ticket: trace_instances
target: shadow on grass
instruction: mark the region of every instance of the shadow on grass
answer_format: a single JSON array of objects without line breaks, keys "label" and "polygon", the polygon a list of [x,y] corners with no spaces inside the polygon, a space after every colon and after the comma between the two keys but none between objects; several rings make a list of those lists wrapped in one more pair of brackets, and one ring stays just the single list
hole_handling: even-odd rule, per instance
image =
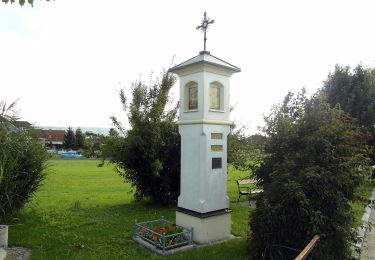
[{"label": "shadow on grass", "polygon": [[[31,206],[19,214],[19,218],[10,222],[9,237],[10,246],[22,246],[32,249],[33,258],[38,259],[131,259],[160,258],[137,245],[131,240],[134,230],[134,223],[144,221],[159,219],[164,216],[167,220],[175,221],[175,207],[164,207],[156,206],[147,201],[133,201],[127,204],[104,206],[97,206],[85,207],[76,201],[68,208],[53,208],[45,209]],[[245,256],[245,239],[236,239],[220,245],[215,245],[198,249],[173,257],[179,259],[201,259],[202,254],[207,256],[211,259],[222,259],[233,254],[241,259]]]}]

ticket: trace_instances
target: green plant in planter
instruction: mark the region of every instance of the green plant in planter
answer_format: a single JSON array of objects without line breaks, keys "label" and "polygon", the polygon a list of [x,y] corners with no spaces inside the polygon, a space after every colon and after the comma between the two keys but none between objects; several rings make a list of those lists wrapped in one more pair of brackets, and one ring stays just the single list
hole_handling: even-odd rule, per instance
[{"label": "green plant in planter", "polygon": [[[183,232],[183,228],[176,226],[176,224],[173,224],[169,225],[165,225],[164,227],[158,226],[151,226],[151,230],[154,232],[147,232],[147,228],[143,227],[140,228],[140,233],[144,235],[144,237],[157,243],[161,243],[163,247],[168,246],[174,245],[175,244],[180,243],[184,240],[179,236],[174,237],[168,235],[178,234]],[[162,235],[169,238],[163,241],[161,235]]]},{"label": "green plant in planter", "polygon": [[177,247],[187,245],[193,243],[192,236],[192,230],[187,229],[177,225],[167,220],[161,219],[162,220],[157,220],[139,223],[135,223],[135,236],[147,241],[152,244],[161,249],[166,250]]}]

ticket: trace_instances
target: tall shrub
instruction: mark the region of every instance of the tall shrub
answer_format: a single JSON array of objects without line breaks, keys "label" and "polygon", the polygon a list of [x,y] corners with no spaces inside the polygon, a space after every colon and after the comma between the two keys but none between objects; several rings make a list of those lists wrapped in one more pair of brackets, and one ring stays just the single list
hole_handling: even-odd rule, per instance
[{"label": "tall shrub", "polygon": [[[358,120],[359,125],[366,127],[373,137],[375,134],[375,127],[374,123],[375,119],[375,68],[367,68],[361,65],[359,65],[352,70],[348,67],[342,67],[338,65],[335,68],[334,72],[329,74],[327,79],[324,84],[322,91],[327,94],[328,100],[332,107],[333,107],[339,104],[341,109],[350,114],[350,115]],[[373,147],[371,156],[374,164],[375,162],[375,138],[368,139],[368,144]]]},{"label": "tall shrub", "polygon": [[353,219],[348,202],[353,198],[355,189],[369,177],[369,170],[365,170],[369,162],[366,141],[362,137],[366,136],[343,111],[336,108],[330,108],[323,95],[317,95],[310,99],[306,99],[303,92],[295,97],[290,92],[286,97],[283,104],[275,108],[272,114],[267,118],[265,132],[268,138],[265,147],[265,151],[268,155],[260,168],[256,172],[256,176],[263,185],[264,193],[257,198],[257,208],[250,221],[252,233],[249,245],[250,252],[253,259],[265,258],[271,252],[274,245],[282,245],[302,249],[316,233],[321,236],[318,248],[314,255],[317,259],[350,259],[351,228],[353,223]]},{"label": "tall shrub", "polygon": [[150,198],[154,203],[167,204],[175,203],[179,194],[180,186],[180,137],[178,132],[178,128],[175,122],[177,111],[177,106],[167,109],[170,103],[169,92],[175,81],[175,77],[172,74],[165,72],[162,77],[150,86],[148,86],[141,82],[137,82],[132,85],[132,99],[129,106],[124,90],[120,90],[120,98],[123,108],[127,112],[127,116],[131,129],[127,131],[122,127],[120,122],[113,116],[112,119],[114,124],[122,134],[122,136],[114,135],[108,137],[103,148],[103,152],[106,157],[110,158],[111,162],[115,163],[119,174],[132,184],[135,189],[135,197],[139,199],[142,198]]},{"label": "tall shrub", "polygon": [[3,120],[0,124],[0,222],[5,221],[16,213],[22,208],[24,204],[30,200],[32,195],[39,187],[45,175],[47,155],[37,137],[34,137],[31,130],[19,129],[14,127],[7,120]]}]

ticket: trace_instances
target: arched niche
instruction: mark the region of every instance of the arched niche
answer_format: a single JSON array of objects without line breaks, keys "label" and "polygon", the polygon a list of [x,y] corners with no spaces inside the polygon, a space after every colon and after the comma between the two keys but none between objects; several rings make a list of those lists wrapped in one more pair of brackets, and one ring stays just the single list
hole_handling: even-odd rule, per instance
[{"label": "arched niche", "polygon": [[184,103],[185,111],[191,111],[198,110],[198,86],[197,82],[193,81],[191,81],[184,85],[184,95],[185,99]]},{"label": "arched niche", "polygon": [[215,81],[210,83],[209,92],[209,109],[215,111],[224,111],[224,85],[217,81]]}]

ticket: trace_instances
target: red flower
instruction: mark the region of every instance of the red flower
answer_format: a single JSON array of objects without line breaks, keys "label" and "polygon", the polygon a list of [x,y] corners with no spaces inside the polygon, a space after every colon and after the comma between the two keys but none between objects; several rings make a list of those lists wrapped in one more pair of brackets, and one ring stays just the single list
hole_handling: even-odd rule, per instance
[{"label": "red flower", "polygon": [[169,226],[165,226],[165,230],[169,230],[171,228]]},{"label": "red flower", "polygon": [[152,239],[153,241],[157,241],[158,240],[157,236],[153,236]]},{"label": "red flower", "polygon": [[174,223],[170,226],[175,227],[176,227],[176,224]]}]

